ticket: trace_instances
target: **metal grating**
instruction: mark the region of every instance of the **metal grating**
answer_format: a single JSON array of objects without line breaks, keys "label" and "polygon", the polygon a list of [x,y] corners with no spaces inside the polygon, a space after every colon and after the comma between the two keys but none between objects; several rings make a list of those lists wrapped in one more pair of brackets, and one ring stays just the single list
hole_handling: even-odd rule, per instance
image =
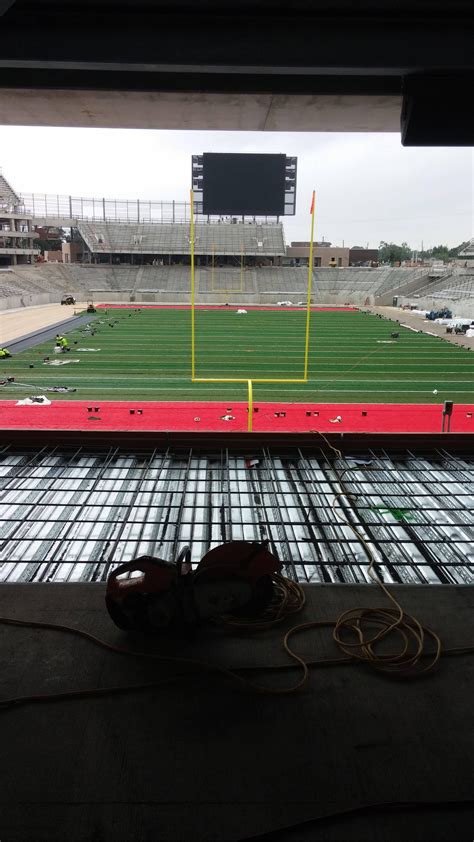
[{"label": "metal grating", "polygon": [[[194,564],[212,547],[224,541],[270,539],[271,547],[283,563],[286,575],[304,583],[367,583],[367,552],[346,524],[348,519],[365,537],[377,557],[378,573],[386,583],[472,583],[474,579],[474,458],[439,450],[423,455],[369,451],[339,460],[317,448],[309,454],[296,449],[280,452],[262,449],[247,457],[224,450],[210,453],[161,451],[139,452],[45,447],[36,451],[5,447],[0,454],[0,582],[103,581],[114,564],[148,553],[171,560],[183,544],[191,543]],[[346,496],[339,499],[345,515],[332,505],[341,489],[337,472],[343,470]]]}]

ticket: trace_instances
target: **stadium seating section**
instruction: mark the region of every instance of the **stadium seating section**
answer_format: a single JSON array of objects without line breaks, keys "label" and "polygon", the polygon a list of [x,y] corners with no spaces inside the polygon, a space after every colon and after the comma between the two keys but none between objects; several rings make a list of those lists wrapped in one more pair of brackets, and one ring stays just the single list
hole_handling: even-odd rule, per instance
[{"label": "stadium seating section", "polygon": [[474,266],[472,270],[463,272],[457,275],[450,275],[435,282],[425,284],[417,289],[416,297],[426,297],[447,298],[453,300],[474,299]]},{"label": "stadium seating section", "polygon": [[[38,296],[49,296],[48,301],[56,301],[62,294],[71,293],[80,301],[92,297],[96,300],[125,301],[188,301],[190,293],[190,266],[113,265],[103,264],[85,265],[52,263],[12,267],[0,272],[0,299],[22,298],[25,306],[32,303],[46,303],[46,300],[37,301]],[[413,295],[415,290],[422,290],[422,295],[451,293],[457,299],[473,297],[474,276],[458,276],[428,285],[426,275],[412,269],[391,269],[336,268],[314,270],[312,298],[315,303],[340,304],[392,304],[392,295],[407,296]],[[220,302],[229,298],[249,303],[274,303],[279,300],[290,300],[295,303],[306,298],[307,282],[307,267],[266,267],[241,269],[236,257],[236,265],[227,267],[196,267],[196,299],[208,303],[214,300]],[[7,306],[23,306],[19,299],[17,305],[13,302]]]},{"label": "stadium seating section", "polygon": [[[114,223],[80,222],[79,224],[79,231],[92,253],[135,254],[169,254],[186,255],[190,253],[190,223],[137,224],[133,225]],[[243,252],[247,255],[284,255],[286,251],[282,224],[262,225],[256,223],[218,224],[206,224],[198,223],[195,227],[195,254],[200,255],[220,254],[239,255]]]},{"label": "stadium seating section", "polygon": [[[58,302],[63,294],[73,294],[78,301],[141,302],[187,303],[190,299],[190,269],[189,265],[190,241],[190,223],[147,223],[135,224],[80,221],[78,229],[97,262],[86,264],[49,263],[0,267],[0,309]],[[195,259],[196,301],[204,303],[274,304],[278,301],[287,300],[297,303],[306,299],[308,267],[270,264],[290,263],[286,256],[283,224],[231,223],[227,221],[220,223],[195,223]],[[312,299],[315,304],[340,305],[391,305],[396,295],[400,304],[415,301],[427,307],[458,302],[474,306],[474,269],[446,269],[443,275],[433,278],[430,268],[316,268],[313,276]]]}]

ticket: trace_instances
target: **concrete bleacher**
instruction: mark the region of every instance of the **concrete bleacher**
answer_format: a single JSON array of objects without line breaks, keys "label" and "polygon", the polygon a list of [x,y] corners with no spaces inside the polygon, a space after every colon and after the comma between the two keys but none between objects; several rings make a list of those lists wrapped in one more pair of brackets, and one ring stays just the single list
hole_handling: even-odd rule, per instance
[{"label": "concrete bleacher", "polygon": [[[57,301],[65,294],[72,294],[81,301],[91,297],[96,301],[138,301],[188,302],[190,294],[190,267],[183,265],[160,266],[121,264],[45,264],[15,266],[0,274],[0,309]],[[196,299],[204,303],[235,301],[246,303],[275,303],[279,300],[290,300],[296,303],[306,299],[308,271],[307,267],[247,267],[242,273],[238,263],[234,266],[210,268],[197,265],[195,269]],[[417,278],[415,270],[384,268],[376,269],[352,268],[316,269],[313,274],[312,297],[314,303],[334,305],[392,304],[392,295],[402,296],[417,295],[416,289],[426,289],[426,276]],[[470,298],[473,282],[466,276],[455,281],[456,296]],[[437,291],[454,290],[452,279],[448,283],[441,281]]]},{"label": "concrete bleacher", "polygon": [[474,299],[474,276],[469,279],[465,279],[455,284],[451,284],[447,287],[444,287],[436,293],[438,298],[448,298],[459,301],[467,299],[469,300]]},{"label": "concrete bleacher", "polygon": [[300,292],[304,292],[307,288],[308,271],[307,267],[260,267],[256,273],[256,282],[258,290],[262,295],[271,295],[273,292],[279,295],[283,292],[287,292],[295,295]]},{"label": "concrete bleacher", "polygon": [[[258,303],[258,298],[255,281],[256,270],[249,268],[241,272],[240,267],[223,267],[211,269],[211,267],[195,267],[195,287],[196,299],[203,303],[223,303],[231,299],[240,301],[244,303]],[[134,289],[134,295],[137,302],[141,301],[186,302],[190,301],[190,266],[155,267],[143,266]]]},{"label": "concrete bleacher", "polygon": [[[168,254],[185,255],[190,254],[190,223],[171,223],[149,224],[143,223],[132,225],[80,221],[78,227],[79,231],[91,252],[97,254]],[[285,255],[285,244],[282,224],[231,223],[196,223],[194,230],[195,240],[195,254],[202,255],[218,254],[239,255],[243,253],[254,256],[263,255]]]},{"label": "concrete bleacher", "polygon": [[385,278],[379,286],[376,292],[376,303],[390,305],[394,296],[406,295],[416,291],[419,287],[428,282],[429,272],[428,268],[395,268],[387,267],[385,270]]},{"label": "concrete bleacher", "polygon": [[8,285],[0,282],[0,299],[6,299],[10,297],[18,295],[18,288],[12,285]]},{"label": "concrete bleacher", "polygon": [[453,274],[446,280],[421,287],[416,294],[404,297],[399,302],[403,304],[416,304],[418,308],[426,310],[434,310],[446,307],[455,313],[474,318],[474,269],[470,272],[466,272]]},{"label": "concrete bleacher", "polygon": [[455,291],[469,290],[474,276],[474,268],[471,275],[464,272],[449,271],[441,278],[436,280],[432,280],[425,284],[419,286],[416,291],[416,295],[422,297],[437,295],[447,289]]},{"label": "concrete bleacher", "polygon": [[[85,300],[88,294],[90,278],[86,274],[82,276],[80,267],[65,265],[57,263],[44,264],[24,265],[12,267],[8,272],[0,274],[0,309],[7,309],[19,307],[58,302],[63,294],[73,294],[77,299]],[[103,282],[109,287],[108,280]]]}]

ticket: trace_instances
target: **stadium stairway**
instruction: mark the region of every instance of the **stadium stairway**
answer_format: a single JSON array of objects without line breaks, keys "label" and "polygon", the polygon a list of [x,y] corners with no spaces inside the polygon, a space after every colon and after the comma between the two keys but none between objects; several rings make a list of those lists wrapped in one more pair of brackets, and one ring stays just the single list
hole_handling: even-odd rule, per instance
[{"label": "stadium stairway", "polygon": [[414,292],[421,286],[427,283],[429,276],[427,268],[419,269],[392,268],[387,270],[387,276],[383,283],[379,286],[377,290],[375,303],[379,305],[391,305],[393,296],[408,295]]},{"label": "stadium stairway", "polygon": [[472,274],[454,275],[443,282],[438,282],[432,285],[426,286],[419,290],[416,295],[402,297],[400,304],[412,304],[416,302],[418,308],[424,310],[438,310],[445,307],[451,310],[454,316],[474,318],[474,273]]},{"label": "stadium stairway", "polygon": [[[426,282],[420,284],[415,291],[418,296],[430,296],[434,293],[440,291],[447,286],[457,286],[457,281],[456,277],[450,270],[440,278],[434,279],[426,279]],[[405,294],[409,295],[410,291]]]}]

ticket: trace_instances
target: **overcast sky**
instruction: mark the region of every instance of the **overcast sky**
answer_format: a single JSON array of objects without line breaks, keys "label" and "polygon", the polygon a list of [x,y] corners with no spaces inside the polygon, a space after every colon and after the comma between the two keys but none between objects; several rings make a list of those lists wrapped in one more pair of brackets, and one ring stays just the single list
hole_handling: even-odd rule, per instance
[{"label": "overcast sky", "polygon": [[59,193],[73,196],[186,201],[189,195],[191,172],[191,154],[206,152],[278,152],[298,156],[297,215],[283,219],[287,241],[309,239],[309,209],[312,188],[316,190],[315,240],[326,239],[336,245],[377,247],[380,241],[407,242],[414,249],[445,243],[451,248],[474,235],[474,169],[473,150],[465,148],[402,148],[399,134],[269,133],[129,130],[22,127],[0,127],[0,168],[17,192]]}]

